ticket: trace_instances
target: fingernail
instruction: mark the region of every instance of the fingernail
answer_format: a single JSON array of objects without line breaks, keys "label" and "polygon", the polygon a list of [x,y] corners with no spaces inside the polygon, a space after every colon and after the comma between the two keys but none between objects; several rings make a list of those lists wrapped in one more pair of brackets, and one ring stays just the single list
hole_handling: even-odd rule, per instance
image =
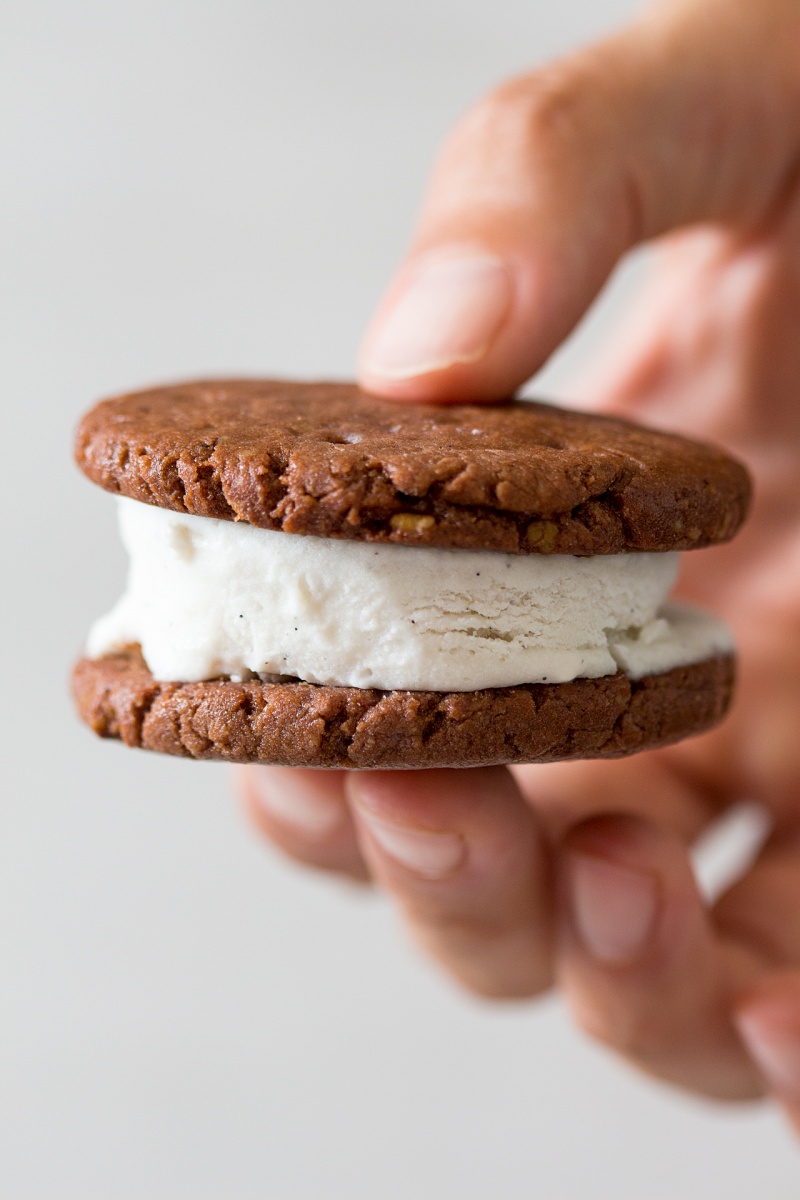
[{"label": "fingernail", "polygon": [[322,838],[332,832],[344,819],[345,810],[341,801],[336,797],[314,792],[293,780],[289,772],[268,770],[262,773],[257,771],[251,779],[254,795],[264,812],[282,825],[293,828],[307,837]]},{"label": "fingernail", "polygon": [[654,931],[659,903],[658,884],[652,875],[625,867],[607,860],[584,854],[571,853],[567,861],[567,873],[573,923],[578,934],[590,954],[604,963],[620,964],[632,961],[641,953]]},{"label": "fingernail", "polygon": [[407,869],[426,879],[437,880],[451,874],[464,860],[466,848],[463,838],[457,834],[416,829],[385,821],[358,803],[357,808],[360,822],[364,825],[373,839],[388,856]]},{"label": "fingernail", "polygon": [[479,361],[487,354],[509,311],[512,297],[511,277],[505,261],[493,255],[454,248],[421,259],[419,265],[385,317],[377,335],[368,347],[362,366],[364,373],[391,379],[404,379],[444,369],[455,364],[467,364]]},{"label": "fingernail", "polygon": [[792,1031],[774,1028],[767,1012],[751,1010],[736,1017],[736,1025],[748,1051],[764,1077],[771,1090],[778,1095],[793,1100],[800,1100],[800,1037]]}]

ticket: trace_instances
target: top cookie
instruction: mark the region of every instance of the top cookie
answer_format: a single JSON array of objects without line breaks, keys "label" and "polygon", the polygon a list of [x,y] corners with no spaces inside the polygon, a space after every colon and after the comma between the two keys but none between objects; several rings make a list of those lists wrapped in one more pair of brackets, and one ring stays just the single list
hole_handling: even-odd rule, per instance
[{"label": "top cookie", "polygon": [[76,438],[76,461],[88,477],[107,490],[165,508],[297,534],[514,553],[601,554],[692,549],[724,541],[735,535],[746,513],[751,488],[745,467],[714,448],[617,419],[576,413],[540,403],[517,401],[497,407],[412,405],[380,400],[347,383],[304,383],[263,380],[211,380],[151,389],[101,402],[82,419]]}]

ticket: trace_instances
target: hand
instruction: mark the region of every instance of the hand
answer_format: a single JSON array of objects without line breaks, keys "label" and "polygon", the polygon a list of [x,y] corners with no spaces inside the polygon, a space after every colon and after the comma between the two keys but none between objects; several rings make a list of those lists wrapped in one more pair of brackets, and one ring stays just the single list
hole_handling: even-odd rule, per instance
[{"label": "hand", "polygon": [[[493,998],[534,996],[558,983],[582,1027],[652,1074],[710,1096],[739,1100],[773,1091],[800,1130],[800,344],[800,11],[795,0],[675,0],[654,7],[622,33],[559,64],[507,84],[476,106],[450,136],[439,159],[411,249],[367,336],[361,362],[362,383],[372,391],[404,401],[502,399],[538,369],[581,316],[626,250],[656,238],[658,267],[632,318],[579,397],[584,405],[641,418],[723,444],[751,465],[757,488],[753,517],[733,546],[687,555],[681,592],[728,619],[741,649],[741,680],[734,713],[717,731],[674,747],[623,761],[454,772],[332,773],[250,768],[241,774],[249,809],[265,835],[300,862],[380,883],[396,898],[419,942],[467,988]],[[741,799],[756,800],[770,812],[774,831],[752,869],[708,910],[694,882],[686,848],[716,816]]]}]

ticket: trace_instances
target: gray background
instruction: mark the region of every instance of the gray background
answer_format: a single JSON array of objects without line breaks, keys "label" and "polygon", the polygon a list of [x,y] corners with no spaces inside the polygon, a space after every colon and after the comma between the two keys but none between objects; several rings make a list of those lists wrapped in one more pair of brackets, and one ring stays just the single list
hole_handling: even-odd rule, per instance
[{"label": "gray background", "polygon": [[[79,412],[103,393],[200,372],[348,376],[361,329],[407,235],[433,149],[459,111],[492,82],[610,27],[633,8],[627,1],[409,0],[390,6],[377,0],[137,0],[133,2],[0,0],[0,398],[3,426],[3,743],[0,835],[0,1195],[5,1200],[178,1200],[546,1197],[550,1200],[785,1197],[798,1195],[797,1157],[778,1117],[761,1108],[727,1111],[684,1098],[634,1076],[572,1031],[556,1003],[495,1008],[464,999],[408,951],[387,905],[283,864],[248,833],[230,799],[227,770],[135,754],[92,739],[71,714],[64,680],[90,620],[111,604],[123,579],[110,502],[70,466],[70,435]],[[551,387],[602,331],[631,284],[625,275],[589,332],[549,376]]]}]

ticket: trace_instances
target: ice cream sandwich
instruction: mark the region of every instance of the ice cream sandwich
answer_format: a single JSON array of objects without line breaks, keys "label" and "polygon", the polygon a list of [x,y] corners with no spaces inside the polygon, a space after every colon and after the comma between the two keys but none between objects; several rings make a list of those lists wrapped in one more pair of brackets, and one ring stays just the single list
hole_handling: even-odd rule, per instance
[{"label": "ice cream sandwich", "polygon": [[96,623],[72,678],[78,711],[96,733],[140,747],[193,758],[339,768],[456,767],[625,755],[706,730],[726,713],[733,686],[735,652],[728,629],[708,612],[669,603],[681,553],[723,542],[734,536],[746,513],[751,488],[745,467],[713,447],[622,421],[522,400],[496,406],[401,405],[366,395],[352,384],[216,379],[159,388],[102,401],[85,416],[77,433],[76,461],[89,478],[118,497],[122,537],[131,557],[127,590],[113,611]]}]

